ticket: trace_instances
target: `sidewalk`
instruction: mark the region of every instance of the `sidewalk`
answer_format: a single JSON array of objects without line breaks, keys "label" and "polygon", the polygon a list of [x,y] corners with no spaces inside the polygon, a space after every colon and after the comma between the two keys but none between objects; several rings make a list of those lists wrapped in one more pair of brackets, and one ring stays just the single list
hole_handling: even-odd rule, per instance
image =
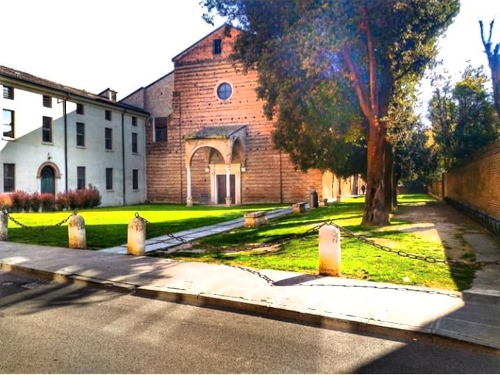
[{"label": "sidewalk", "polygon": [[359,332],[416,337],[423,335],[451,338],[500,350],[500,294],[461,293],[442,291],[425,288],[404,286],[270,270],[258,271],[229,266],[189,262],[182,262],[145,256],[141,257],[86,250],[74,250],[5,242],[0,242],[0,269],[7,271],[19,271],[58,281],[82,283],[86,285],[104,287],[137,295],[181,303],[229,309],[326,327]]},{"label": "sidewalk", "polygon": [[[144,256],[138,257],[126,255],[126,245],[101,251],[77,250],[4,242],[0,242],[0,270],[29,273],[47,279],[113,289],[135,295],[200,306],[207,306],[233,310],[330,328],[418,338],[424,336],[449,338],[500,350],[500,266],[493,265],[476,272],[472,288],[463,293],[366,281],[271,270],[255,270],[239,267],[192,262],[185,262]],[[480,229],[468,224],[464,239],[474,251],[477,260],[483,261],[499,259],[500,244]],[[443,228],[454,224],[461,232],[465,230],[461,225],[469,222],[466,217],[443,204],[434,206],[422,213],[438,232],[444,233]],[[173,236],[191,240],[243,226],[243,218],[175,234]],[[146,251],[177,247],[181,242],[168,236],[147,240]],[[292,208],[271,211],[265,216],[272,218],[288,214]]]}]

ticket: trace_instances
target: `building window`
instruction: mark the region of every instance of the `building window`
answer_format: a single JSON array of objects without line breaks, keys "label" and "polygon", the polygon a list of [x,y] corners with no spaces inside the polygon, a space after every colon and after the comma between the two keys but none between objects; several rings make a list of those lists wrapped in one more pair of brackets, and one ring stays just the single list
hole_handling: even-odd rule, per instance
[{"label": "building window", "polygon": [[105,119],[109,121],[113,120],[112,119],[112,115],[110,110],[105,110]]},{"label": "building window", "polygon": [[84,105],[79,103],[77,103],[76,106],[77,106],[76,109],[76,113],[80,115],[84,115]]},{"label": "building window", "polygon": [[132,153],[138,153],[138,134],[136,133],[132,133]]},{"label": "building window", "polygon": [[222,40],[220,39],[215,39],[213,42],[213,54],[216,55],[220,55],[222,51]]},{"label": "building window", "polygon": [[52,97],[48,96],[45,96],[44,94],[43,99],[43,106],[48,108],[52,108]]},{"label": "building window", "polygon": [[86,184],[85,177],[85,169],[87,168],[83,167],[79,166],[78,168],[77,166],[77,190],[80,190],[85,189]]},{"label": "building window", "polygon": [[139,180],[138,175],[139,177],[139,171],[137,169],[133,169],[132,184],[133,191],[134,190],[138,190],[139,188]]},{"label": "building window", "polygon": [[9,86],[3,86],[3,97],[4,99],[8,99],[13,100],[14,98],[14,88]]},{"label": "building window", "polygon": [[165,142],[167,141],[168,133],[168,118],[166,117],[156,117],[154,121],[154,129],[155,139],[154,137],[155,142]]},{"label": "building window", "polygon": [[86,124],[77,122],[76,125],[76,145],[82,147],[86,146],[85,145],[85,125]]},{"label": "building window", "polygon": [[42,141],[47,143],[51,143],[53,142],[52,137],[52,118],[50,117],[43,116],[42,135]]},{"label": "building window", "polygon": [[137,126],[137,117],[133,116],[132,117],[132,126]]},{"label": "building window", "polygon": [[219,85],[217,89],[217,95],[219,99],[224,100],[228,100],[232,93],[232,88],[230,84],[226,82],[224,82]]},{"label": "building window", "polygon": [[108,150],[112,150],[112,128],[105,128],[105,149]]},{"label": "building window", "polygon": [[14,129],[15,129],[14,118],[14,111],[5,109],[3,111],[3,137],[12,138],[14,138],[15,134]]},{"label": "building window", "polygon": [[3,164],[3,178],[4,182],[3,191],[6,192],[11,192],[15,191],[15,164],[5,164],[7,163]]},{"label": "building window", "polygon": [[112,190],[113,188],[113,168],[106,168],[106,190]]}]

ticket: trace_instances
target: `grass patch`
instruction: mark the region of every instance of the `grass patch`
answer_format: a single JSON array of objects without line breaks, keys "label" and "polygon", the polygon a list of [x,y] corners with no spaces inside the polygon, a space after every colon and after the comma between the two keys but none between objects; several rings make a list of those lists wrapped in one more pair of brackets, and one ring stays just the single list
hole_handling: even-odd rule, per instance
[{"label": "grass patch", "polygon": [[[407,231],[391,230],[390,226],[382,230],[378,228],[364,227],[360,225],[363,213],[364,201],[359,198],[353,198],[325,207],[308,211],[304,214],[295,214],[271,221],[268,225],[256,228],[240,228],[227,233],[212,236],[199,240],[199,247],[206,245],[217,247],[217,250],[208,250],[202,253],[184,251],[165,255],[160,253],[156,255],[180,260],[208,262],[242,266],[260,269],[272,269],[314,274],[318,273],[318,246],[317,231],[306,237],[292,239],[274,248],[257,249],[248,251],[227,251],[229,249],[250,244],[269,244],[299,234],[303,234],[322,223],[329,220],[356,233],[361,233],[367,238],[395,250],[438,259],[446,259],[445,245],[439,240],[422,237]],[[378,282],[386,282],[407,285],[424,286],[452,290],[462,290],[470,287],[474,274],[474,268],[458,267],[451,267],[441,263],[432,263],[406,258],[364,243],[356,239],[342,235],[342,277],[355,278]],[[404,195],[399,198],[402,205],[409,209],[416,205],[424,205],[434,200],[426,195]],[[404,223],[394,219],[393,226]]]},{"label": "grass patch", "polygon": [[[147,239],[171,233],[213,224],[242,217],[245,212],[260,210],[270,210],[281,206],[277,205],[252,205],[228,207],[212,206],[198,206],[188,207],[181,205],[150,204],[119,207],[110,207],[78,211],[85,221],[88,249],[98,249],[122,245],[127,242],[127,230],[128,222],[135,217],[136,212],[153,224],[147,226]],[[51,226],[68,217],[69,212],[50,212],[48,213],[12,213],[11,216],[23,224],[34,229],[25,229],[9,221],[9,241],[22,243],[64,247],[68,247],[68,233],[67,224],[44,231],[40,231],[41,227]]]}]

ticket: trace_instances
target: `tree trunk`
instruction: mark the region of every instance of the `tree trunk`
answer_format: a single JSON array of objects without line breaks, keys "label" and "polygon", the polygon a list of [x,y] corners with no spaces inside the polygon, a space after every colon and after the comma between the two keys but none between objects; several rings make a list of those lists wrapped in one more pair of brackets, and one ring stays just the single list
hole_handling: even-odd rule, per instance
[{"label": "tree trunk", "polygon": [[[364,214],[362,222],[363,225],[381,226],[389,225],[389,214],[391,209],[392,195],[392,149],[388,141],[385,126],[379,122],[377,118],[369,119],[370,124],[370,128],[368,140],[367,188],[365,200],[365,205]],[[388,195],[391,198],[387,199]]]}]

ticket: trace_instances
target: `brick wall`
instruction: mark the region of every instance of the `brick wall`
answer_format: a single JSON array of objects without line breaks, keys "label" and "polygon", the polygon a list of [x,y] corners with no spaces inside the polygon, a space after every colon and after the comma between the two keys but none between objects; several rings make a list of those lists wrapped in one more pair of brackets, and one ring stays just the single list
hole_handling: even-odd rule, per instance
[{"label": "brick wall", "polygon": [[461,164],[443,175],[442,181],[434,181],[428,187],[429,193],[437,198],[443,198],[442,189],[444,189],[444,197],[449,197],[473,207],[495,218],[500,218],[500,141],[495,142],[482,148]]},{"label": "brick wall", "polygon": [[[263,102],[256,98],[257,73],[253,70],[245,74],[236,71],[229,58],[236,35],[234,29],[230,37],[224,36],[224,29],[221,28],[174,58],[175,65],[171,111],[171,119],[168,130],[168,142],[164,145],[155,144],[148,137],[148,196],[151,201],[163,201],[184,203],[186,198],[185,142],[183,138],[186,134],[191,134],[203,127],[246,125],[247,133],[245,142],[246,158],[244,164],[246,171],[241,173],[241,203],[284,202],[292,202],[308,199],[310,188],[316,188],[320,193],[322,172],[312,171],[306,174],[295,170],[287,155],[275,149],[271,139],[272,122],[266,119],[262,111]],[[215,159],[208,160],[206,147],[197,151],[191,162],[192,186],[193,202],[202,202],[211,193],[210,176],[205,170],[209,162],[214,163]],[[233,91],[229,100],[220,100],[217,96],[216,89],[221,82],[229,82]],[[212,50],[213,39],[222,38],[222,55],[213,55]],[[154,87],[163,84],[160,80],[157,84],[150,85],[149,91],[156,90],[156,95],[163,90]],[[150,101],[152,108],[163,105],[161,101],[154,104]],[[152,131],[149,124],[148,134]],[[149,107],[144,107],[153,113]]]},{"label": "brick wall", "polygon": [[445,196],[449,197],[474,207],[496,218],[500,218],[500,140],[481,149],[462,165],[446,173],[444,177],[444,188]]}]

